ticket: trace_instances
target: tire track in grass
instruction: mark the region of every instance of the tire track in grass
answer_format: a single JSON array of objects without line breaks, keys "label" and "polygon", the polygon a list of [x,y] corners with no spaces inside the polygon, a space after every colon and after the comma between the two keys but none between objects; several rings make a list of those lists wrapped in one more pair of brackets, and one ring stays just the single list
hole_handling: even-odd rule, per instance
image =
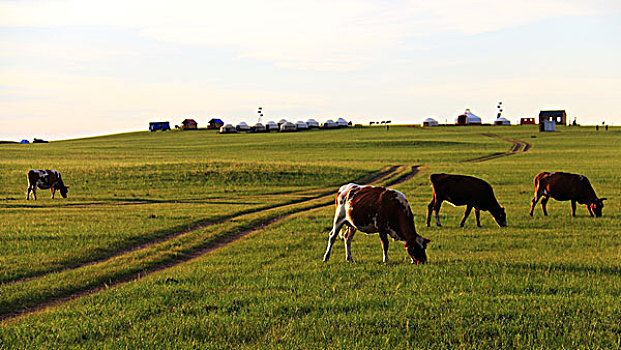
[{"label": "tire track in grass", "polygon": [[[333,205],[334,188],[330,193],[294,203],[243,215],[210,226],[220,234],[203,235],[206,226],[179,233],[173,238],[150,244],[99,262],[92,262],[79,267],[45,275],[23,281],[0,286],[0,321],[10,320],[22,315],[28,314],[118,285],[136,280],[153,273],[164,270],[189,261],[274,223],[281,221],[295,214],[322,207]],[[384,180],[386,185],[395,185],[408,180],[418,172],[418,166],[394,166],[369,179],[366,183],[380,183]],[[71,283],[77,279],[79,283]]]},{"label": "tire track in grass", "polygon": [[495,134],[489,133],[482,133],[481,135],[493,138],[501,139],[501,140],[509,142],[513,144],[510,150],[505,152],[499,152],[488,155],[465,160],[461,163],[477,162],[481,162],[491,160],[498,158],[526,152],[533,146],[528,143],[517,139],[503,137]]},{"label": "tire track in grass", "polygon": [[[0,281],[0,286],[29,281],[44,276],[48,274],[62,272],[77,269],[82,267],[105,262],[111,259],[167,241],[191,232],[229,221],[248,214],[256,213],[307,201],[319,198],[334,193],[334,187],[328,187],[316,189],[308,189],[296,191],[283,192],[276,196],[306,196],[284,202],[258,208],[243,210],[231,215],[226,216],[213,220],[199,220],[189,224],[183,224],[172,227],[173,228],[162,229],[147,235],[146,241],[140,241],[131,245],[127,245],[121,249],[103,254],[95,259],[78,261],[61,267],[48,269],[29,274],[28,276],[19,276],[14,278],[10,278]],[[372,183],[391,176],[398,172],[400,166],[390,166],[372,173],[365,178],[359,179],[363,182]],[[100,205],[100,203],[87,205],[90,206]]]}]

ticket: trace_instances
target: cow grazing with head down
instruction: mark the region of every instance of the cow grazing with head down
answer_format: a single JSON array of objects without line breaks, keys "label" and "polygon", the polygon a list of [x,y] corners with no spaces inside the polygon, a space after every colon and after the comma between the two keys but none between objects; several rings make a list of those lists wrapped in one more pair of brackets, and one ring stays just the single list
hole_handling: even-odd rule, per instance
[{"label": "cow grazing with head down", "polygon": [[396,190],[373,186],[361,185],[351,183],[341,187],[336,196],[336,209],[332,229],[329,237],[327,249],[323,261],[328,261],[332,247],[342,227],[346,224],[347,228],[344,236],[347,261],[352,261],[351,250],[351,243],[356,229],[365,233],[378,233],[383,247],[383,262],[388,262],[388,249],[389,245],[388,236],[397,241],[404,241],[406,249],[413,263],[426,263],[427,259],[425,249],[430,240],[418,235],[415,229],[412,212],[404,194]]},{"label": "cow grazing with head down", "polygon": [[436,222],[437,226],[441,226],[439,218],[439,213],[442,201],[446,201],[455,206],[467,205],[466,210],[460,225],[462,228],[473,207],[475,210],[476,225],[481,228],[480,219],[480,211],[489,211],[499,226],[503,227],[507,226],[506,213],[504,207],[501,207],[496,199],[491,186],[483,180],[470,176],[446,174],[432,174],[430,177],[433,189],[433,196],[432,200],[428,206],[427,226],[430,226],[431,214],[435,211]]},{"label": "cow grazing with head down", "polygon": [[39,170],[31,169],[27,175],[28,182],[27,195],[27,201],[29,199],[31,191],[35,200],[37,200],[36,191],[37,187],[43,189],[51,189],[52,199],[53,199],[57,189],[63,198],[67,198],[67,193],[69,186],[65,186],[60,173],[56,170]]},{"label": "cow grazing with head down", "polygon": [[576,203],[584,204],[592,217],[602,217],[603,202],[607,198],[598,198],[589,181],[585,176],[575,174],[560,172],[543,172],[535,176],[534,181],[535,194],[532,200],[530,215],[533,216],[533,212],[537,202],[541,197],[541,205],[544,215],[548,216],[546,208],[547,201],[551,197],[559,201],[571,200],[571,215],[575,217]]}]

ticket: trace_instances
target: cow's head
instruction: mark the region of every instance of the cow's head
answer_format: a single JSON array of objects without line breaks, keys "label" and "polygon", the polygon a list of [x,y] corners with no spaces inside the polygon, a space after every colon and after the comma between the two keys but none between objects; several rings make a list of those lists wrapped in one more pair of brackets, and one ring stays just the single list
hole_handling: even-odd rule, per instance
[{"label": "cow's head", "polygon": [[602,210],[605,204],[602,202],[608,198],[600,198],[596,200],[589,205],[590,208],[593,212],[596,217],[601,217],[602,215]]},{"label": "cow's head", "polygon": [[426,248],[428,243],[432,241],[419,235],[413,240],[408,241],[405,245],[405,247],[409,255],[413,259],[413,263],[422,264],[427,263]]},{"label": "cow's head", "polygon": [[70,186],[61,185],[59,188],[60,193],[63,198],[67,198],[67,195],[68,189]]},{"label": "cow's head", "polygon": [[500,210],[497,212],[493,214],[493,216],[495,220],[500,227],[506,227],[507,225],[507,219],[506,212],[504,207],[500,207]]}]

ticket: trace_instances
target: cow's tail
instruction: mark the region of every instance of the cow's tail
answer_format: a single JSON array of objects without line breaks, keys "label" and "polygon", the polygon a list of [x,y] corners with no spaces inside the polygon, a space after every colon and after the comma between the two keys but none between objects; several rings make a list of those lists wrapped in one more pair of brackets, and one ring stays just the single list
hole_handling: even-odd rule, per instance
[{"label": "cow's tail", "polygon": [[540,186],[541,180],[547,177],[550,173],[548,172],[543,172],[537,175],[536,175],[533,181],[533,184],[534,186],[536,192]]}]

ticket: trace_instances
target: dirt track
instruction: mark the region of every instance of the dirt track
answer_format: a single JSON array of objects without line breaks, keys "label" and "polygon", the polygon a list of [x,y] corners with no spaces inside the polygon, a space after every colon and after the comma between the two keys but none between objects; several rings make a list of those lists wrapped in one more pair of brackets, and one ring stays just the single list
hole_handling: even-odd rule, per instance
[{"label": "dirt track", "polygon": [[[160,264],[152,268],[144,270],[138,273],[114,279],[108,283],[94,287],[84,289],[65,296],[54,298],[32,305],[26,306],[8,313],[0,314],[0,322],[10,320],[23,315],[36,312],[50,307],[113,287],[139,279],[147,275],[173,267],[192,260],[237,240],[251,233],[262,229],[267,226],[288,218],[293,215],[303,213],[318,208],[333,205],[334,189],[330,189],[325,192],[318,193],[309,197],[250,212],[257,213],[280,207],[308,202],[312,200],[326,199],[321,203],[299,210],[295,209],[277,217],[263,221],[246,230],[240,232],[235,235],[224,238],[208,246],[186,254],[174,261]],[[77,266],[69,267],[55,272],[59,272],[78,269],[85,266],[103,264],[114,258],[150,247],[156,244],[171,240],[209,226],[224,222],[250,213],[246,212],[211,222],[201,222],[188,229],[174,232],[168,235],[143,244],[119,251],[108,257],[83,263]],[[384,180],[383,186],[395,186],[411,179],[418,173],[419,165],[414,166],[393,166],[380,172],[365,183],[374,184]],[[481,162],[528,151],[532,146],[524,141],[506,138],[493,134],[484,133],[483,136],[498,138],[514,144],[510,151],[470,159],[462,162]],[[53,272],[47,273],[10,282],[11,285],[37,279]]]},{"label": "dirt track", "polygon": [[[60,297],[54,298],[7,313],[0,314],[0,321],[12,319],[22,315],[39,311],[49,307],[104,290],[108,288],[139,279],[147,275],[187,262],[228,244],[267,226],[283,220],[293,215],[309,211],[318,208],[333,205],[334,188],[328,191],[305,198],[250,212],[257,213],[281,207],[308,202],[315,200],[326,199],[318,204],[299,210],[294,208],[287,213],[274,218],[262,221],[252,227],[233,236],[226,237],[208,246],[186,254],[174,261],[160,264],[152,268],[144,270],[136,274],[117,278],[103,285],[88,288]],[[216,221],[200,223],[187,230],[175,232],[165,237],[159,238],[147,243],[125,249],[105,258],[91,261],[72,267],[10,282],[1,286],[26,282],[40,278],[54,272],[61,272],[75,270],[85,266],[104,264],[111,259],[143,249],[167,241],[180,237],[194,231],[239,217],[250,213],[247,212]],[[418,171],[418,166],[411,166],[409,171],[406,166],[393,166],[388,169],[380,172],[375,176],[369,179],[365,183],[374,184],[384,180],[388,181],[383,185],[392,186],[403,182],[413,177]]]}]

